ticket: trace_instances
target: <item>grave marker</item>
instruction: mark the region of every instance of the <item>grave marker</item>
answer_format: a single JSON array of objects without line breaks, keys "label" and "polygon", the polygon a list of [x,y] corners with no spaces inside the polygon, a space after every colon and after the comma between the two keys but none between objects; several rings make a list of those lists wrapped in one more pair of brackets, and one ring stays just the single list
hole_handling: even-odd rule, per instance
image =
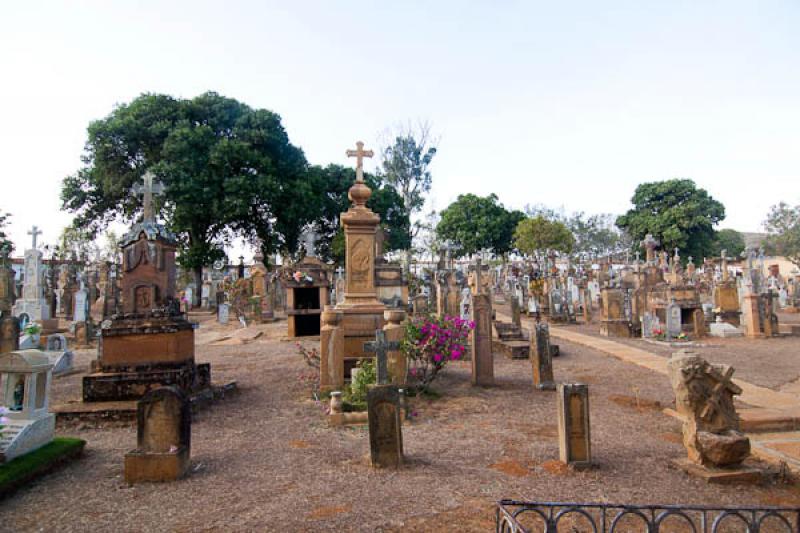
[{"label": "grave marker", "polygon": [[586,468],[591,466],[591,448],[588,385],[577,383],[566,384],[560,383],[557,387],[557,405],[560,460],[566,464],[578,468]]},{"label": "grave marker", "polygon": [[367,395],[370,453],[372,466],[381,468],[390,467],[397,468],[403,463],[403,448],[399,393],[397,387],[392,385],[376,385],[369,389]]},{"label": "grave marker", "polygon": [[549,336],[549,326],[544,323],[536,323],[530,331],[530,357],[532,365],[533,377],[533,383],[536,388],[540,390],[555,390],[555,385],[553,377],[552,358],[552,354]]}]

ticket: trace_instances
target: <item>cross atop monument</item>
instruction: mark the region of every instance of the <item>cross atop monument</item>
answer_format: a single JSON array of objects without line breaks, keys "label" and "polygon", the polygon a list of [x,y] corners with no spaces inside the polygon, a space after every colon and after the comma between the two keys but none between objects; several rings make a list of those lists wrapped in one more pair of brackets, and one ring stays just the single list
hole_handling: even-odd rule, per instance
[{"label": "cross atop monument", "polygon": [[142,196],[143,210],[143,222],[155,222],[155,215],[153,207],[153,195],[161,195],[165,192],[162,182],[154,182],[154,175],[149,171],[142,176],[143,184],[135,184],[133,188],[134,193]]},{"label": "cross atop monument", "polygon": [[32,249],[37,249],[37,237],[42,234],[42,231],[38,229],[38,227],[34,225],[31,230],[27,232],[27,234],[32,236]]},{"label": "cross atop monument", "polygon": [[361,140],[356,143],[356,150],[347,150],[346,153],[347,157],[356,157],[356,178],[357,182],[363,182],[363,157],[372,158],[375,153],[371,150],[364,150],[364,144]]},{"label": "cross atop monument", "polygon": [[364,352],[376,353],[377,365],[376,363],[377,377],[377,385],[388,384],[388,352],[398,350],[401,344],[397,341],[387,341],[385,332],[382,330],[376,330],[375,335],[375,341],[371,341],[364,343]]}]

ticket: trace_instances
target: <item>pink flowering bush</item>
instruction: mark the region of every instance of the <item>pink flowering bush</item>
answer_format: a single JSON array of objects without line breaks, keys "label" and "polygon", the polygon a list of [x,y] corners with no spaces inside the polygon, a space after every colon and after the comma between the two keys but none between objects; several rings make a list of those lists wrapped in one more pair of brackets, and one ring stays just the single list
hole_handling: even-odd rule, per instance
[{"label": "pink flowering bush", "polygon": [[469,333],[474,327],[474,323],[457,317],[430,315],[412,317],[406,324],[404,337],[401,344],[401,348],[409,363],[409,384],[413,385],[422,390],[426,390],[430,384],[449,361],[461,360],[465,354]]}]

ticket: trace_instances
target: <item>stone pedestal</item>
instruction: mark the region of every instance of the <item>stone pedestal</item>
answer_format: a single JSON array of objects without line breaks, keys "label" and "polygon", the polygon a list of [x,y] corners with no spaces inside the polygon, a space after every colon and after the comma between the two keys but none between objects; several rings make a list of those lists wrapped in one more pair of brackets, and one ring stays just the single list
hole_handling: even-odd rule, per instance
[{"label": "stone pedestal", "polygon": [[578,468],[586,468],[591,466],[591,447],[588,385],[575,383],[573,384],[558,384],[557,391],[557,408],[560,460],[566,464]]},{"label": "stone pedestal", "polygon": [[530,357],[532,365],[533,379],[534,387],[540,390],[555,390],[555,385],[553,376],[552,357],[552,352],[549,337],[549,328],[547,324],[535,324],[530,333]]},{"label": "stone pedestal", "polygon": [[372,466],[382,468],[398,468],[403,462],[403,449],[400,400],[397,387],[392,385],[377,385],[370,388],[367,395],[369,431],[370,455]]},{"label": "stone pedestal", "polygon": [[[389,383],[401,387],[405,385],[408,371],[408,362],[402,350],[389,350],[387,360]],[[403,339],[405,329],[402,323],[406,319],[406,314],[402,311],[393,310],[391,311],[386,311],[384,316],[387,323],[384,327],[385,337],[387,342],[399,342]]]},{"label": "stone pedestal", "polygon": [[324,392],[335,390],[341,390],[344,386],[344,330],[341,325],[342,319],[342,313],[335,310],[333,306],[328,305],[321,315],[322,325],[320,335],[320,389]]},{"label": "stone pedestal", "polygon": [[491,303],[487,294],[473,294],[472,299],[472,317],[475,327],[470,335],[472,374],[472,384],[478,386],[490,386],[494,384],[494,375],[491,330]]}]

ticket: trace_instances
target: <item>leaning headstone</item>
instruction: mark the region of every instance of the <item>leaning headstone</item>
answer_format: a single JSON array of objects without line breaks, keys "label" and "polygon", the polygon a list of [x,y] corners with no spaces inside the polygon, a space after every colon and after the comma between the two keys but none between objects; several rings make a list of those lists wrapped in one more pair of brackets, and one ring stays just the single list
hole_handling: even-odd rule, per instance
[{"label": "leaning headstone", "polygon": [[733,367],[711,364],[694,353],[687,351],[674,353],[668,363],[670,380],[676,396],[676,409],[683,419],[683,441],[687,451],[688,461],[675,461],[679,466],[688,472],[702,477],[709,481],[745,481],[758,480],[760,472],[738,466],[750,455],[750,440],[739,428],[739,418],[734,405],[734,396],[742,393],[742,389],[732,382]]},{"label": "leaning headstone", "polygon": [[552,356],[552,352],[549,339],[549,326],[544,323],[537,323],[530,332],[530,357],[532,365],[533,377],[533,383],[536,388],[542,390],[555,390],[555,385],[553,377]]},{"label": "leaning headstone", "polygon": [[489,386],[494,384],[494,365],[492,349],[491,313],[491,304],[488,294],[473,294],[472,299],[472,319],[475,326],[470,335],[472,375],[472,384],[479,386]]},{"label": "leaning headstone", "polygon": [[560,383],[557,387],[557,407],[560,460],[568,465],[579,469],[591,466],[591,446],[588,385],[576,383],[570,384]]},{"label": "leaning headstone", "polygon": [[139,401],[137,407],[137,448],[125,455],[125,481],[130,484],[148,481],[171,481],[181,478],[188,470],[190,458],[191,436],[191,413],[188,399],[178,388],[170,386],[152,390]]},{"label": "leaning headstone", "polygon": [[375,385],[368,390],[367,397],[371,466],[382,468],[389,467],[397,468],[403,463],[403,453],[402,430],[400,412],[400,399],[397,387],[392,385]]}]

